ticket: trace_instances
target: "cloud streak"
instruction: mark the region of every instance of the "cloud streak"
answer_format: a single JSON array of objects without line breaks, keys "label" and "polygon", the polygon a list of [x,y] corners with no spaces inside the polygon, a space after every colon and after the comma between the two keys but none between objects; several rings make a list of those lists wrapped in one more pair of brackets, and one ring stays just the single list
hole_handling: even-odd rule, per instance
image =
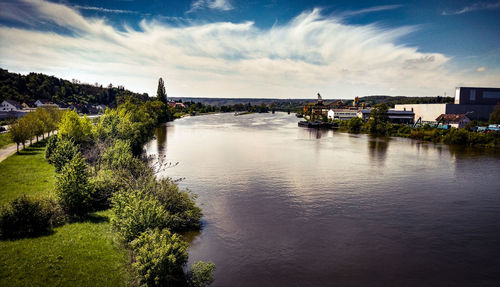
[{"label": "cloud streak", "polygon": [[158,77],[166,78],[167,88],[170,96],[213,97],[254,97],[303,98],[313,96],[319,91],[327,98],[346,98],[374,94],[393,94],[409,96],[437,95],[447,90],[451,93],[457,83],[493,85],[499,76],[482,73],[480,80],[470,75],[459,75],[445,69],[450,58],[442,54],[419,52],[417,48],[394,44],[398,40],[414,31],[416,27],[382,28],[376,25],[347,25],[339,18],[323,16],[320,9],[305,11],[284,25],[276,25],[268,29],[259,29],[251,22],[232,23],[222,22],[199,24],[170,25],[154,20],[140,22],[138,29],[127,27],[118,30],[101,18],[85,18],[76,10],[65,5],[37,0],[24,0],[21,4],[29,6],[29,20],[33,23],[48,22],[72,31],[64,34],[48,31],[0,26],[0,66],[19,72],[42,72],[69,79],[75,78],[91,83],[123,85],[137,92],[147,92],[154,96]]},{"label": "cloud streak", "polygon": [[485,10],[493,10],[500,9],[500,1],[499,1],[495,3],[487,3],[481,2],[475,3],[469,6],[467,6],[459,10],[453,11],[444,11],[443,10],[442,15],[458,15],[471,12]]},{"label": "cloud streak", "polygon": [[200,10],[208,8],[214,10],[224,11],[228,11],[234,9],[234,8],[228,0],[197,0],[193,2],[192,1],[191,8],[185,13],[191,13]]},{"label": "cloud streak", "polygon": [[101,12],[108,13],[127,14],[139,14],[138,12],[129,10],[111,9],[109,9],[101,7],[85,6],[75,5],[74,7],[80,10],[88,10]]},{"label": "cloud streak", "polygon": [[375,6],[363,9],[351,11],[348,11],[341,13],[341,16],[353,16],[371,13],[376,12],[394,10],[399,8],[403,6],[401,5],[383,5],[379,6]]}]

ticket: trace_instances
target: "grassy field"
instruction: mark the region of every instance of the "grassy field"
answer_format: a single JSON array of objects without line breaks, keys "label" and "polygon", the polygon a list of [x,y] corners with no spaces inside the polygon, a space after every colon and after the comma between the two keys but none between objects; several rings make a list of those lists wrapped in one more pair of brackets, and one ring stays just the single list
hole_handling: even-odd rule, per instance
[{"label": "grassy field", "polygon": [[13,144],[12,140],[11,140],[9,132],[5,132],[7,133],[0,134],[0,148],[2,148],[11,144]]},{"label": "grassy field", "polygon": [[[126,286],[132,284],[129,253],[116,239],[112,233],[109,221],[109,210],[91,214],[88,219],[58,227],[48,234],[37,237],[12,240],[0,240],[0,286]],[[40,146],[26,149],[20,156],[16,154],[0,163],[0,191],[0,203],[4,204],[23,193],[33,196],[48,196],[53,193],[54,181],[54,169],[46,161],[43,156],[44,148]]]}]

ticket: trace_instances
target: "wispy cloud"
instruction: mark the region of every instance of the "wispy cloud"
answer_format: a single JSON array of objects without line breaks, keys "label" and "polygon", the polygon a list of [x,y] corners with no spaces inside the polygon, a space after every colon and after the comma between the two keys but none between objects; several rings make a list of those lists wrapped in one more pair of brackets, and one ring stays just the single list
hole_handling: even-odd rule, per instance
[{"label": "wispy cloud", "polygon": [[341,12],[341,16],[352,16],[359,15],[376,12],[392,10],[402,7],[402,5],[383,5],[379,6],[375,6],[363,9],[358,10],[346,11],[342,13]]},{"label": "wispy cloud", "polygon": [[459,10],[449,11],[444,11],[440,14],[445,15],[457,15],[466,13],[471,12],[483,10],[491,10],[500,9],[500,1],[493,3],[489,3],[481,2],[475,3],[469,6],[463,7],[463,8]]},{"label": "wispy cloud", "polygon": [[112,9],[109,9],[101,7],[85,6],[75,5],[74,7],[80,10],[89,10],[107,13],[127,14],[140,14],[136,11],[128,10]]},{"label": "wispy cloud", "polygon": [[[55,28],[47,32],[35,25],[29,29],[0,26],[0,66],[18,72],[37,71],[69,79],[74,78],[90,83],[94,82],[120,84],[138,92],[148,92],[154,95],[158,77],[167,78],[169,95],[177,96],[230,97],[271,97],[302,98],[312,96],[319,91],[328,98],[347,98],[355,96],[386,93],[410,96],[440,94],[444,91],[452,92],[456,84],[461,82],[473,85],[495,85],[498,81],[499,75],[490,70],[480,73],[461,75],[447,69],[450,58],[440,53],[421,53],[418,48],[395,44],[402,37],[414,31],[416,27],[382,28],[376,25],[347,25],[338,17],[325,17],[319,9],[304,12],[285,24],[261,30],[252,22],[233,23],[221,22],[202,24],[192,22],[181,25],[171,25],[155,20],[141,20],[138,29],[129,28],[117,29],[101,18],[83,17],[79,11],[66,5],[38,0],[22,0],[23,10],[31,23],[46,22],[69,29],[72,33],[59,34]],[[0,17],[8,17],[2,12]]]},{"label": "wispy cloud", "polygon": [[230,0],[196,0],[192,2],[191,7],[186,13],[190,13],[194,12],[198,10],[209,8],[210,9],[224,11],[228,11],[234,9],[234,8],[229,1]]}]

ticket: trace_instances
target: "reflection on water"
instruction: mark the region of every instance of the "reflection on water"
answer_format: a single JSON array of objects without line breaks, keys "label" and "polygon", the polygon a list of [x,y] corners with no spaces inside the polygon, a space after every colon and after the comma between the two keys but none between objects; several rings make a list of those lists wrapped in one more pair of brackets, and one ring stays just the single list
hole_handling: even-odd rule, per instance
[{"label": "reflection on water", "polygon": [[211,260],[217,265],[215,286],[478,286],[496,286],[500,284],[498,269],[500,265],[500,157],[498,152],[452,147],[400,138],[382,139],[360,134],[349,134],[331,131],[299,128],[295,117],[283,113],[237,116],[226,114],[184,118],[168,124],[146,147],[148,153],[165,153],[168,161],[181,163],[176,167],[166,170],[164,176],[184,179],[180,185],[197,193],[204,212],[204,227],[200,234],[191,234],[190,261]]}]

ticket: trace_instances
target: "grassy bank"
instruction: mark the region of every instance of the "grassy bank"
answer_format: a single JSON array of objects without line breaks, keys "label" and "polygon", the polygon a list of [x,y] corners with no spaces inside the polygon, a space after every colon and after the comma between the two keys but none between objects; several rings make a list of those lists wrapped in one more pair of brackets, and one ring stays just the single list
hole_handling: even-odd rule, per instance
[{"label": "grassy bank", "polygon": [[9,132],[5,132],[7,133],[0,134],[0,148],[1,148],[5,147],[11,144],[13,144],[12,139],[11,140]]},{"label": "grassy bank", "polygon": [[[67,224],[53,229],[50,233],[36,237],[11,240],[0,240],[0,286],[126,286],[131,284],[131,275],[128,251],[114,238],[109,221],[110,210],[91,214],[84,220]],[[44,147],[41,145],[25,149],[20,155],[15,154],[4,161],[0,163],[0,184],[2,188],[0,194],[0,204],[5,204],[17,196],[25,193],[30,196],[51,196],[53,192],[55,171],[53,167],[47,163],[44,157]]]}]

